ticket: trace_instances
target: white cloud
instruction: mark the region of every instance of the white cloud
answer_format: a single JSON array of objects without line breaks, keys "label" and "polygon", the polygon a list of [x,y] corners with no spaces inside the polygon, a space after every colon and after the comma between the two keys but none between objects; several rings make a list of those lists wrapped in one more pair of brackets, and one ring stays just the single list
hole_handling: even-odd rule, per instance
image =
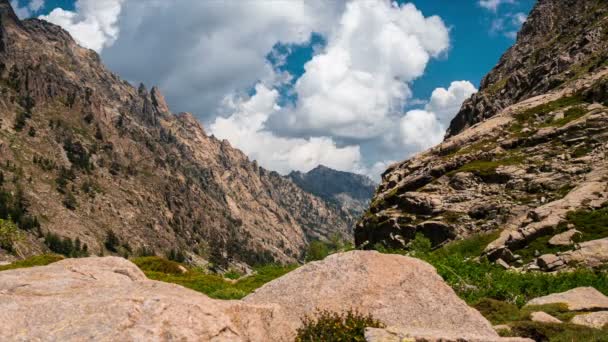
[{"label": "white cloud", "polygon": [[103,48],[112,44],[118,38],[119,30],[117,23],[122,7],[123,0],[78,0],[75,4],[75,11],[67,11],[60,8],[56,8],[47,15],[40,16],[40,18],[61,26],[69,32],[80,45],[94,50],[100,52]]},{"label": "white cloud", "polygon": [[10,3],[14,10],[17,16],[22,19],[30,17],[41,10],[44,5],[44,0],[33,0],[29,1],[26,6],[22,7],[19,6],[19,0],[11,0]]},{"label": "white cloud", "polygon": [[305,65],[305,71],[294,87],[299,99],[296,107],[273,118],[273,127],[287,132],[318,135],[327,135],[343,138],[364,140],[380,136],[392,126],[392,121],[398,118],[406,101],[411,95],[408,83],[422,75],[429,60],[447,51],[449,44],[449,32],[440,18],[435,16],[426,18],[412,3],[400,6],[384,1],[355,1],[349,3],[337,26],[329,35],[326,48]]},{"label": "white cloud", "polygon": [[514,0],[479,0],[478,5],[486,9],[491,11],[496,12],[499,6],[503,4],[513,4],[517,2]]},{"label": "white cloud", "polygon": [[435,113],[438,120],[446,127],[457,112],[458,112],[463,102],[473,94],[478,91],[470,81],[452,81],[448,89],[446,89],[441,87],[434,90],[428,103],[425,107],[425,110]]},{"label": "white cloud", "polygon": [[228,118],[218,117],[210,127],[210,132],[221,139],[226,139],[253,159],[257,160],[264,167],[283,173],[287,173],[292,170],[307,171],[321,164],[340,170],[352,171],[359,167],[361,156],[358,146],[337,147],[333,140],[327,137],[297,138],[280,137],[265,129],[265,122],[271,114],[279,109],[276,103],[279,95],[277,91],[269,89],[262,84],[258,84],[255,89],[256,93],[248,99],[228,98],[225,102],[225,108],[233,111]]},{"label": "white cloud", "polygon": [[419,151],[428,148],[441,142],[444,136],[445,130],[434,113],[423,110],[412,110],[407,112],[405,116],[400,119],[400,128],[402,137],[402,141],[405,146],[413,147]]}]

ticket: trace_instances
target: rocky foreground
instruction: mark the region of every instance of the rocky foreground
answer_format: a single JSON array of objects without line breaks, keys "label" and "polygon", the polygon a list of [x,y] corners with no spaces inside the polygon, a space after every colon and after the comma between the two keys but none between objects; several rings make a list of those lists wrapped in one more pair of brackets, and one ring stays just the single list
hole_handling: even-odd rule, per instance
[{"label": "rocky foreground", "polygon": [[48,266],[0,272],[0,319],[3,323],[0,335],[1,341],[46,340],[69,341],[95,340],[100,341],[133,341],[137,340],[186,341],[292,341],[303,316],[313,314],[321,308],[340,312],[353,309],[372,314],[389,327],[385,330],[369,329],[367,336],[368,341],[388,341],[381,336],[392,336],[394,341],[396,331],[414,341],[527,341],[526,339],[500,338],[491,325],[480,313],[466,305],[438,275],[433,267],[417,259],[396,255],[387,255],[369,251],[353,251],[333,255],[322,261],[310,263],[285,276],[267,284],[241,301],[228,301],[216,300],[176,285],[149,280],[132,262],[116,257],[67,259]]}]

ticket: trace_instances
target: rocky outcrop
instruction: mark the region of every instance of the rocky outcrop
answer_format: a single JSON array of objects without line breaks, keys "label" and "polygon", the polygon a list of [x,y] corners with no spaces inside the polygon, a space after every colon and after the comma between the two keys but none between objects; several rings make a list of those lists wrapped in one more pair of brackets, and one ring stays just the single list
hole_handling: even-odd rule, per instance
[{"label": "rocky outcrop", "polygon": [[421,329],[412,331],[398,328],[393,328],[389,327],[384,329],[374,328],[367,328],[365,331],[365,337],[367,342],[402,342],[406,341],[411,342],[532,342],[533,340],[525,338],[514,337],[510,338],[504,337],[491,337],[483,335],[477,335],[474,333],[464,333],[456,334],[443,331],[437,331]]},{"label": "rocky outcrop", "polygon": [[561,293],[556,293],[533,299],[526,304],[527,306],[534,305],[559,304],[566,304],[569,311],[575,311],[604,310],[608,309],[608,298],[594,288],[590,287],[580,287]]},{"label": "rocky outcrop", "polygon": [[[163,255],[173,250],[193,260],[203,258],[220,267],[229,262],[295,262],[301,259],[310,240],[337,235],[344,239],[351,239],[352,215],[319,197],[304,191],[287,178],[260,167],[228,143],[208,136],[193,115],[186,113],[173,115],[158,88],[133,87],[105,68],[95,52],[81,47],[60,27],[38,19],[18,20],[7,0],[0,0],[0,171],[3,179],[14,181],[0,183],[0,192],[15,195],[11,202],[19,202],[19,215],[28,218],[30,224],[20,224],[22,238],[13,248],[19,257],[46,252],[54,244],[41,242],[52,233],[74,245],[77,238],[80,246],[87,245],[86,254],[108,253],[133,254],[141,252]],[[108,249],[105,242],[111,230],[119,242]],[[55,245],[55,252],[72,253],[59,248]]]},{"label": "rocky outcrop", "polygon": [[445,335],[474,335],[492,339],[498,337],[491,325],[479,312],[467,306],[441,278],[432,266],[420,260],[398,255],[391,255],[370,251],[355,251],[346,253],[334,254],[321,261],[307,264],[278,279],[266,284],[244,299],[246,303],[256,304],[271,303],[287,308],[285,319],[296,324],[302,316],[312,315],[318,310],[327,310],[341,312],[353,309],[365,314],[371,314],[387,326],[394,326],[410,331],[417,331],[421,329],[440,331]]},{"label": "rocky outcrop", "polygon": [[349,212],[356,217],[360,216],[368,206],[377,185],[372,180],[365,176],[352,173],[334,170],[320,164],[319,166],[305,173],[297,171],[291,172],[288,176],[291,180],[304,190],[339,206],[344,210]]},{"label": "rocky outcrop", "polygon": [[541,95],[589,72],[593,72],[602,66],[608,57],[608,38],[607,23],[608,7],[605,2],[596,0],[539,0],[518,34],[517,41],[501,58],[497,65],[482,79],[479,92],[466,101],[448,128],[447,137],[458,134],[467,128],[497,114],[502,110],[511,105],[534,96]]},{"label": "rocky outcrop", "polygon": [[549,323],[558,324],[563,322],[549,314],[542,311],[538,311],[536,312],[532,312],[530,315],[530,320],[536,322],[545,323]]},{"label": "rocky outcrop", "polygon": [[586,326],[591,328],[600,329],[608,326],[608,311],[598,311],[600,312],[595,312],[577,315],[571,319],[571,323]]},{"label": "rocky outcrop", "polygon": [[[500,236],[487,246],[483,256],[508,268],[553,271],[570,267],[569,261],[596,268],[606,262],[603,257],[592,258],[591,253],[604,256],[601,239],[608,237],[608,233],[597,234],[585,231],[568,217],[574,212],[593,212],[605,209],[608,204],[608,162],[606,158],[608,130],[608,29],[608,3],[594,0],[574,1],[543,0],[538,2],[518,36],[517,43],[503,55],[498,65],[483,80],[480,92],[464,103],[461,111],[453,121],[444,142],[405,161],[391,165],[385,172],[368,210],[359,221],[355,229],[355,243],[362,248],[375,248],[379,245],[390,248],[409,248],[409,242],[418,234],[425,235],[435,248],[455,239],[463,239],[475,234],[500,231]],[[520,257],[534,253],[525,249],[537,241],[536,261]],[[577,229],[580,234],[574,232],[549,238],[570,229]]]},{"label": "rocky outcrop", "polygon": [[319,308],[341,312],[352,309],[371,314],[381,321],[410,336],[425,336],[426,341],[520,341],[499,338],[488,321],[476,310],[467,306],[440,277],[431,266],[417,259],[401,256],[362,251],[334,254],[322,261],[311,263],[267,284],[241,301],[228,301],[216,300],[176,285],[148,280],[136,266],[127,260],[117,257],[66,259],[47,266],[0,272],[0,318],[3,324],[0,334],[1,341],[43,340],[79,341],[84,340],[123,341],[158,340],[203,341],[292,341],[303,317],[314,314]]}]

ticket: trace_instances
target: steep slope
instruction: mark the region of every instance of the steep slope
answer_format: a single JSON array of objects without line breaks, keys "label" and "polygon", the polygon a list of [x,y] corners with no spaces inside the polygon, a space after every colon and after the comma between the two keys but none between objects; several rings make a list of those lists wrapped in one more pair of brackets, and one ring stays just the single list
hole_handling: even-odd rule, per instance
[{"label": "steep slope", "polygon": [[14,243],[1,246],[17,255],[39,253],[50,249],[69,255],[92,253],[149,253],[199,256],[221,265],[228,260],[250,263],[275,261],[292,262],[300,258],[310,238],[321,239],[336,233],[348,238],[350,216],[301,189],[288,179],[260,167],[228,143],[206,135],[202,127],[190,113],[171,114],[158,88],[147,90],[143,85],[136,89],[107,70],[96,53],[78,46],[68,33],[50,23],[35,19],[19,21],[6,0],[0,3],[0,187],[0,217],[17,222],[20,230],[13,234]]},{"label": "steep slope", "polygon": [[543,94],[605,66],[608,55],[608,43],[606,25],[607,6],[605,0],[539,0],[518,34],[517,41],[501,58],[497,65],[482,79],[479,92],[466,101],[459,112],[452,121],[446,135],[448,137],[458,134],[465,129],[494,115],[511,105],[534,96]]},{"label": "steep slope", "polygon": [[329,202],[334,203],[346,211],[357,217],[361,215],[368,206],[377,185],[372,180],[365,176],[352,173],[339,171],[320,165],[306,173],[295,171],[291,172],[288,177],[301,188],[305,191],[309,192]]},{"label": "steep slope", "polygon": [[[511,265],[550,270],[568,265],[568,261],[596,266],[608,260],[608,236],[604,211],[608,202],[608,163],[606,156],[608,129],[608,65],[606,57],[596,61],[594,56],[605,56],[608,52],[608,3],[590,0],[580,1],[540,0],[519,35],[516,45],[503,56],[499,64],[484,80],[482,91],[464,104],[460,114],[454,119],[449,136],[443,143],[408,160],[391,166],[383,175],[383,180],[368,211],[357,225],[355,235],[357,245],[369,248],[378,243],[401,249],[418,233],[426,235],[435,246],[476,233],[502,230],[501,237],[488,246],[486,253],[492,260],[502,259]],[[548,51],[568,52],[568,56],[577,61],[564,66],[559,73],[534,71],[546,67],[546,59],[559,54],[531,60],[523,67],[519,60],[520,51],[539,51],[539,56]],[[572,229],[578,228],[583,234],[577,241],[595,240],[567,260],[551,254],[575,249],[575,244],[568,237],[562,246],[549,241],[553,235]],[[522,83],[503,83],[501,73],[512,75],[508,79],[528,80]],[[591,225],[584,218],[590,215],[598,216],[597,225]],[[556,75],[571,77],[551,86]],[[581,68],[580,62],[594,60],[593,66]],[[576,28],[566,28],[571,18],[577,22]],[[490,90],[503,87],[501,91],[488,96]],[[534,259],[547,252],[546,260]],[[476,114],[467,111],[473,107],[480,111]],[[564,33],[570,38],[566,43],[562,41]]]}]

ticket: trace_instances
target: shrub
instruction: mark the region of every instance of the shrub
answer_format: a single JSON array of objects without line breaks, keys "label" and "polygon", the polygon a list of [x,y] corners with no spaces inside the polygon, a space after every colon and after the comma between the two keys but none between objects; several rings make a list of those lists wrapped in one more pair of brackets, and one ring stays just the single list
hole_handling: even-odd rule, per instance
[{"label": "shrub", "polygon": [[39,255],[35,256],[22,260],[17,261],[7,265],[0,266],[0,271],[38,266],[44,266],[64,259],[62,256],[53,254],[45,254],[43,255]]},{"label": "shrub", "polygon": [[89,255],[88,248],[87,244],[82,244],[78,237],[75,241],[68,237],[61,237],[58,235],[50,232],[46,234],[44,242],[50,250],[56,253],[69,257],[85,257]]},{"label": "shrub", "polygon": [[414,254],[421,254],[428,253],[431,251],[432,245],[430,239],[426,238],[422,233],[417,233],[415,237],[409,244],[410,251]]},{"label": "shrub", "polygon": [[327,243],[317,240],[311,242],[308,247],[305,258],[306,262],[321,260],[328,256],[330,253],[330,249]]},{"label": "shrub", "polygon": [[382,328],[385,326],[370,315],[365,315],[353,310],[350,310],[343,314],[326,311],[319,311],[315,317],[303,317],[302,325],[297,331],[296,342],[330,341],[365,341],[364,332],[365,327]]},{"label": "shrub", "polygon": [[110,229],[107,233],[105,242],[104,243],[105,248],[109,251],[114,252],[116,253],[120,244],[120,241],[117,235],[111,230]]},{"label": "shrub", "polygon": [[137,265],[142,271],[154,272],[158,272],[168,274],[182,274],[182,271],[180,267],[179,263],[154,256],[150,256],[146,257],[142,257],[134,258],[131,261]]},{"label": "shrub", "polygon": [[22,237],[16,224],[10,220],[0,219],[0,248],[10,252],[13,252],[14,243],[18,241]]}]

